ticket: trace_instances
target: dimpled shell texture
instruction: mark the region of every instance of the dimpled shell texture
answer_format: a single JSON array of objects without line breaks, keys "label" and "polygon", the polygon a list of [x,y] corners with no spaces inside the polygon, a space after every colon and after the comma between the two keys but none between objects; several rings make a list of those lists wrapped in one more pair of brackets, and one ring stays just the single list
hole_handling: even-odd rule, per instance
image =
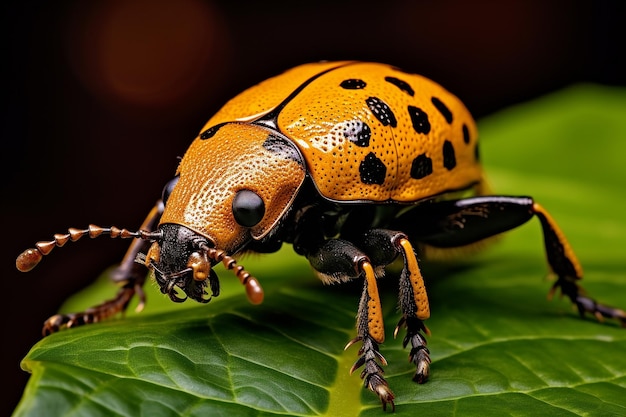
[{"label": "dimpled shell texture", "polygon": [[[248,233],[258,240],[271,230],[290,206],[305,177],[304,167],[289,154],[268,148],[267,144],[274,133],[269,129],[259,126],[235,123],[222,126],[213,137],[206,139],[196,138],[181,161],[177,173],[181,176],[168,201],[160,222],[181,224],[211,239],[216,247],[231,252],[248,239]],[[237,192],[242,189],[251,190],[260,196],[265,203],[265,215],[261,222],[250,228],[243,227],[235,221],[232,209],[232,201]]]},{"label": "dimpled shell texture", "polygon": [[482,170],[478,160],[478,137],[475,122],[461,101],[438,84],[422,76],[408,73],[384,64],[345,61],[341,62],[324,62],[302,65],[250,88],[228,102],[205,126],[203,131],[220,123],[235,121],[251,122],[272,114],[278,130],[297,145],[306,161],[308,172],[323,197],[335,201],[412,202],[447,192],[467,188],[482,181]]}]

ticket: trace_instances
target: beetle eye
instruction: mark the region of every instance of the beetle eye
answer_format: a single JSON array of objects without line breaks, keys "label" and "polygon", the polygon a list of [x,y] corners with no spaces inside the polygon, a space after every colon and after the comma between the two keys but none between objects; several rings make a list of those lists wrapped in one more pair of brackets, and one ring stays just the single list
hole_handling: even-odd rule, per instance
[{"label": "beetle eye", "polygon": [[249,190],[241,190],[236,193],[232,203],[232,208],[234,217],[238,224],[247,227],[251,227],[259,223],[265,214],[265,206],[263,201],[259,195]]},{"label": "beetle eye", "polygon": [[161,199],[162,199],[163,204],[165,205],[170,195],[178,182],[180,177],[178,175],[166,183],[163,190]]}]

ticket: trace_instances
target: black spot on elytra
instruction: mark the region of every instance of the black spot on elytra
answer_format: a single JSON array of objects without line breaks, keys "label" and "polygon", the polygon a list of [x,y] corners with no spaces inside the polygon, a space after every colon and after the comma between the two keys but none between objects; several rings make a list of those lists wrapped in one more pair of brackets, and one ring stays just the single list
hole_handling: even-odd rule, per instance
[{"label": "black spot on elytra", "polygon": [[443,147],[443,164],[446,169],[451,170],[456,166],[456,162],[455,151],[452,143],[448,140],[445,140]]},{"label": "black spot on elytra", "polygon": [[393,127],[397,127],[397,121],[393,112],[390,108],[385,102],[380,99],[376,97],[370,97],[366,99],[366,103],[371,111],[378,120],[385,126],[389,125]]},{"label": "black spot on elytra", "polygon": [[433,170],[433,166],[432,159],[424,154],[420,154],[413,160],[410,172],[410,176],[415,179],[420,179],[432,174]]},{"label": "black spot on elytra", "polygon": [[214,136],[220,128],[226,124],[227,123],[223,123],[216,125],[209,128],[202,132],[200,136],[200,139],[205,140],[210,138]]},{"label": "black spot on elytra", "polygon": [[384,183],[386,172],[386,167],[382,161],[371,151],[364,159],[360,164],[359,169],[360,176],[361,180],[364,184],[377,184],[379,185]]},{"label": "black spot on elytra", "polygon": [[429,134],[431,127],[428,116],[423,110],[417,107],[409,105],[408,110],[412,123],[414,129],[417,133],[424,134]]},{"label": "black spot on elytra", "polygon": [[340,83],[340,86],[345,89],[363,89],[366,85],[366,84],[363,80],[359,79],[346,79]]},{"label": "black spot on elytra", "polygon": [[447,106],[440,100],[436,97],[431,97],[431,101],[433,104],[442,115],[444,117],[448,124],[452,123],[453,119],[453,116],[451,112]]},{"label": "black spot on elytra", "polygon": [[384,80],[392,84],[397,87],[402,91],[410,95],[410,96],[414,96],[414,91],[410,85],[406,82],[402,80],[395,77],[387,76]]},{"label": "black spot on elytra", "polygon": [[343,134],[346,139],[352,142],[356,145],[360,147],[365,147],[369,146],[370,139],[371,135],[371,130],[369,126],[364,122],[359,120],[350,121],[344,122],[344,129]]},{"label": "black spot on elytra", "polygon": [[469,144],[470,140],[470,137],[469,130],[466,124],[463,124],[462,128],[463,138],[465,144]]}]

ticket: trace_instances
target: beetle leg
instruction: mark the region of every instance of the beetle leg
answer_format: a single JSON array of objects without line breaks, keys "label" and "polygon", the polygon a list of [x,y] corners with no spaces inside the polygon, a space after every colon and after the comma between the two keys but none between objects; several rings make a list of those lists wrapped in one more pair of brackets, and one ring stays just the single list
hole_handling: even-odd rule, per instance
[{"label": "beetle leg", "polygon": [[[139,301],[136,311],[142,310],[145,303],[145,295],[142,289],[147,275],[147,270],[144,264],[136,262],[137,256],[141,253],[145,253],[152,243],[148,240],[135,238],[130,245],[120,265],[113,273],[112,280],[123,285],[115,297],[100,304],[81,312],[61,314],[57,314],[47,319],[44,323],[42,333],[45,337],[64,328],[74,327],[85,324],[95,323],[125,311],[133,297],[137,294]],[[157,204],[152,209],[141,226],[140,230],[153,230],[156,226],[162,213],[162,204]]]},{"label": "beetle leg", "polygon": [[[384,372],[381,365],[387,365],[387,362],[379,351],[379,343],[384,343],[384,329],[380,299],[373,267],[367,260],[360,265],[366,278],[358,312],[357,322],[358,335],[356,339],[362,341],[362,345],[358,352],[359,358],[350,369],[350,373],[363,366],[360,376],[363,380],[364,386],[379,396],[384,411],[389,403],[395,412],[394,395],[383,376]],[[351,341],[345,348],[349,347],[354,343]]]},{"label": "beetle leg", "polygon": [[376,278],[376,271],[368,256],[350,242],[340,239],[328,239],[317,248],[303,251],[322,281],[326,283],[335,283],[344,282],[360,277],[364,277],[364,285],[357,316],[357,337],[347,344],[346,349],[359,341],[363,343],[358,353],[359,357],[352,367],[350,373],[363,366],[364,368],[360,375],[364,382],[364,386],[379,396],[384,409],[389,403],[394,410],[394,395],[383,376],[384,372],[381,365],[386,365],[386,361],[379,351],[379,344],[384,341],[384,326],[380,298]]},{"label": "beetle leg", "polygon": [[403,316],[394,332],[394,337],[403,323],[407,327],[407,333],[403,341],[403,348],[410,342],[412,347],[408,359],[417,367],[413,380],[420,384],[425,382],[429,379],[431,361],[425,337],[421,332],[425,334],[431,334],[423,322],[430,316],[428,300],[424,284],[414,251],[407,238],[402,237],[398,242],[402,249],[404,264],[400,279],[400,306]]},{"label": "beetle leg", "polygon": [[545,209],[535,202],[532,207],[534,213],[539,219],[542,225],[547,258],[551,269],[557,278],[550,291],[549,295],[550,299],[554,293],[558,289],[576,305],[580,315],[584,316],[586,312],[593,314],[600,322],[605,318],[617,319],[622,327],[626,327],[626,311],[600,304],[584,294],[585,292],[575,281],[582,279],[582,269],[569,243],[556,223]]},{"label": "beetle leg", "polygon": [[544,238],[545,249],[549,266],[557,279],[550,292],[550,296],[558,289],[576,305],[580,314],[590,313],[599,319],[606,318],[617,319],[621,325],[626,327],[626,314],[623,310],[600,304],[585,295],[583,289],[576,283],[583,277],[582,269],[570,245],[556,223],[545,209],[528,197],[482,196],[465,199],[442,201],[419,205],[394,220],[394,225],[404,225],[404,230],[411,235],[413,240],[425,244],[426,254],[429,248],[450,249],[470,246],[523,224],[535,216],[540,220]]},{"label": "beetle leg", "polygon": [[42,331],[43,337],[55,332],[64,328],[68,328],[97,322],[114,315],[126,309],[130,301],[135,294],[139,294],[141,305],[144,301],[144,295],[141,286],[143,282],[137,282],[136,286],[127,284],[117,293],[116,297],[84,311],[75,313],[57,314],[47,319],[44,323]]},{"label": "beetle leg", "polygon": [[431,360],[425,336],[430,333],[423,321],[430,317],[429,304],[424,282],[414,250],[406,235],[400,232],[383,229],[372,229],[364,234],[362,240],[359,244],[368,250],[373,261],[383,265],[388,265],[401,253],[404,262],[399,283],[399,304],[402,316],[394,332],[394,338],[402,326],[406,327],[407,333],[403,341],[404,348],[411,342],[411,350],[409,354],[409,360],[417,367],[413,380],[421,384],[428,380]]}]

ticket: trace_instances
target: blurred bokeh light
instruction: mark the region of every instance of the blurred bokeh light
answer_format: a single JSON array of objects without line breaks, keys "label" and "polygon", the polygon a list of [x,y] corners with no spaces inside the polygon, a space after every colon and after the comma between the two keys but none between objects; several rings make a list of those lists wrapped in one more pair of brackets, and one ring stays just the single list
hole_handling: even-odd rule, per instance
[{"label": "blurred bokeh light", "polygon": [[130,104],[137,112],[143,108],[166,107],[168,112],[188,111],[198,104],[198,95],[194,93],[199,88],[210,90],[219,80],[223,67],[220,57],[228,48],[229,39],[225,30],[220,27],[222,19],[217,10],[210,2],[198,0],[182,0],[174,2],[163,0],[115,0],[103,2],[77,2],[69,12],[65,35],[66,49],[70,68],[89,91],[97,95],[99,100],[120,111]]}]

